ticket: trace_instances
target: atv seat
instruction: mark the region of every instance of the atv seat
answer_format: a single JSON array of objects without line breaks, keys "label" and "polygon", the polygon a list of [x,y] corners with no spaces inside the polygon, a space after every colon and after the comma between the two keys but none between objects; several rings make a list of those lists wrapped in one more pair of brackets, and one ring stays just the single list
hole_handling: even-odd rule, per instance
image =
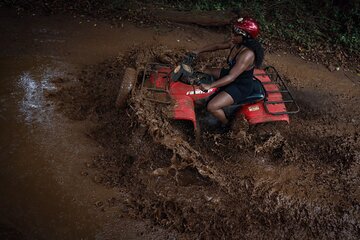
[{"label": "atv seat", "polygon": [[232,116],[240,107],[246,104],[248,104],[255,103],[261,101],[265,98],[266,94],[265,90],[260,80],[256,79],[254,79],[254,87],[253,92],[242,101],[237,104],[234,104],[230,106],[223,108],[223,109],[225,113],[228,118]]}]

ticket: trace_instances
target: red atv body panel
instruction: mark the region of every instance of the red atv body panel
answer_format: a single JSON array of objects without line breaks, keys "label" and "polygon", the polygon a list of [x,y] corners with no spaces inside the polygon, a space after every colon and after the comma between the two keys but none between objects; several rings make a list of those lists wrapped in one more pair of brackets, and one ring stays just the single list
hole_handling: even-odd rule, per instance
[{"label": "red atv body panel", "polygon": [[[154,71],[150,73],[148,80],[153,89],[169,96],[174,105],[173,114],[173,118],[179,120],[187,120],[192,121],[195,129],[197,128],[197,125],[194,102],[201,99],[206,99],[217,91],[217,89],[213,88],[206,92],[201,91],[198,86],[186,84],[179,81],[172,81],[170,75],[172,68],[168,66],[160,66]],[[286,113],[286,107],[282,100],[283,99],[282,95],[279,91],[279,88],[277,84],[272,82],[269,76],[267,76],[264,70],[255,69],[254,75],[262,82],[267,96],[265,101],[274,102],[280,102],[278,103],[265,105],[263,99],[259,102],[247,104],[243,105],[237,112],[236,115],[243,114],[249,123],[250,125],[267,122],[280,121],[284,121],[289,122],[289,117]]]},{"label": "red atv body panel", "polygon": [[289,118],[288,114],[283,114],[275,115],[270,113],[286,112],[286,107],[284,103],[282,103],[283,99],[282,95],[279,91],[279,88],[277,84],[272,82],[269,76],[265,72],[264,70],[259,69],[255,69],[254,74],[258,80],[262,82],[267,95],[267,101],[275,102],[279,102],[281,103],[267,105],[267,110],[265,109],[264,100],[257,103],[250,104],[244,105],[241,109],[237,114],[243,114],[249,123],[251,125],[268,122],[279,121],[285,121],[289,123]]}]

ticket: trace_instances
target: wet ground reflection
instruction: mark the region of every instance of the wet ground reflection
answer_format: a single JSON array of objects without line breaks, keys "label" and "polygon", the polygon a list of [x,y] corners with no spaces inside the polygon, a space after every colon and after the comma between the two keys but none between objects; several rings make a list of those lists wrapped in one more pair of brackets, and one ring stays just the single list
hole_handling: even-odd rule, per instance
[{"label": "wet ground reflection", "polygon": [[51,91],[55,89],[50,79],[61,76],[72,67],[66,64],[46,58],[31,58],[7,57],[0,59],[1,66],[0,101],[0,127],[1,131],[0,144],[0,187],[1,191],[0,202],[0,227],[4,224],[19,233],[41,239],[63,239],[64,236],[82,238],[94,234],[95,226],[89,219],[87,210],[82,207],[80,202],[64,189],[69,180],[64,180],[62,175],[68,173],[77,174],[76,166],[72,165],[72,170],[65,164],[72,161],[81,155],[81,149],[77,150],[78,154],[74,155],[74,149],[63,143],[71,140],[75,137],[67,129],[70,125],[54,114],[54,108],[51,102],[47,101],[45,95],[46,91]]},{"label": "wet ground reflection", "polygon": [[24,91],[24,95],[20,103],[19,109],[23,113],[24,117],[26,123],[33,123],[35,122],[45,124],[43,123],[48,122],[52,115],[53,109],[52,105],[44,100],[44,91],[50,91],[55,90],[55,86],[50,80],[54,78],[62,76],[65,72],[58,69],[55,69],[47,66],[40,68],[40,73],[36,74],[28,72],[21,73],[18,83],[19,87]]}]

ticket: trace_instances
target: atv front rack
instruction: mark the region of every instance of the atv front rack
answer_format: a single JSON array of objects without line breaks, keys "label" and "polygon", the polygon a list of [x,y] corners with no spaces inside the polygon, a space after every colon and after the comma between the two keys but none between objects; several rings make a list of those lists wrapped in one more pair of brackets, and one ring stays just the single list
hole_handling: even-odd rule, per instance
[{"label": "atv front rack", "polygon": [[[273,88],[278,90],[270,90],[266,89],[266,95],[264,101],[264,107],[266,112],[272,115],[294,114],[299,112],[300,110],[299,106],[295,101],[291,93],[287,87],[284,81],[280,76],[275,68],[271,66],[269,66],[264,69],[265,73],[263,74],[254,74],[254,76],[257,80],[257,76],[268,76],[272,80],[267,82],[262,80],[262,83],[265,88],[271,88],[268,86],[273,85],[272,89]],[[286,111],[280,111],[278,112],[270,111],[269,108],[270,105],[275,105],[277,104],[284,104],[286,107]],[[281,98],[278,100],[269,100],[269,94],[281,94]]]},{"label": "atv front rack", "polygon": [[145,67],[142,82],[141,89],[146,91],[145,99],[156,102],[160,103],[169,104],[171,103],[171,98],[169,90],[170,82],[170,69],[173,69],[173,66],[169,64],[153,63],[148,63]]}]

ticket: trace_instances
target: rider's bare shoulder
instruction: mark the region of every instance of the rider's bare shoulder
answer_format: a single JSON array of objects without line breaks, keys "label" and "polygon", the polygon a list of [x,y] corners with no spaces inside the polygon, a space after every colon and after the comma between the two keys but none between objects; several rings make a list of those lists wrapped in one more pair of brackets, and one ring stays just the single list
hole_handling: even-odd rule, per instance
[{"label": "rider's bare shoulder", "polygon": [[240,51],[240,52],[237,57],[237,59],[244,58],[255,58],[255,54],[254,51],[249,48],[248,48],[244,46],[243,46],[241,50]]}]

